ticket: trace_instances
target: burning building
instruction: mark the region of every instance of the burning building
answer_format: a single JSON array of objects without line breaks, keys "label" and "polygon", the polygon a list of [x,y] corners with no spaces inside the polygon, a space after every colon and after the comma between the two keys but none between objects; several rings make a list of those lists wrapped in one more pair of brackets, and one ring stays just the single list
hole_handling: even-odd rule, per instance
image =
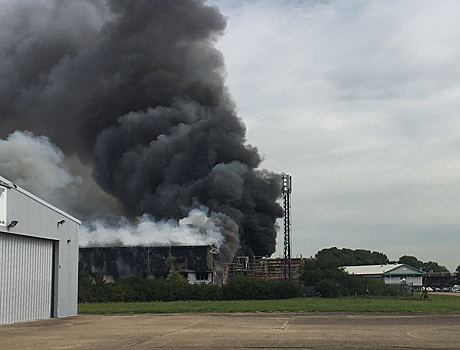
[{"label": "burning building", "polygon": [[137,247],[100,247],[80,248],[79,255],[79,270],[88,272],[93,275],[102,277],[106,282],[112,282],[122,278],[133,276],[156,279],[161,278],[166,278],[170,273],[177,272],[188,279],[189,283],[216,283],[216,265],[215,256],[217,252],[215,247],[211,246],[167,246],[145,247],[135,246]]}]

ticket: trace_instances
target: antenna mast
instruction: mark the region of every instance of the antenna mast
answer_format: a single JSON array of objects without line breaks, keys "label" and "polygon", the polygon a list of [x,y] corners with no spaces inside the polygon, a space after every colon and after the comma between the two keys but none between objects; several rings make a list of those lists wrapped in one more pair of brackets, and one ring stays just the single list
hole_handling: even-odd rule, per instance
[{"label": "antenna mast", "polygon": [[291,250],[291,220],[290,213],[292,185],[292,176],[286,174],[282,174],[282,187],[284,210],[284,273],[284,280],[290,280],[292,277]]}]

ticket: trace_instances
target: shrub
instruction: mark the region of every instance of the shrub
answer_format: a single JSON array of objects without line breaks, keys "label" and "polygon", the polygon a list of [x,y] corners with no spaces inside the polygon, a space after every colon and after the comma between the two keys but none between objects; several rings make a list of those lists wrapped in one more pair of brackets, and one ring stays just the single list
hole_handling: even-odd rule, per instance
[{"label": "shrub", "polygon": [[283,282],[279,281],[268,281],[245,277],[235,277],[229,281],[229,283],[222,287],[223,300],[256,300],[279,299],[285,299],[298,297],[302,296],[302,289],[298,284],[290,281]]},{"label": "shrub", "polygon": [[304,296],[304,290],[299,284],[292,281],[269,281],[270,289],[270,295],[269,299],[289,299]]},{"label": "shrub", "polygon": [[330,279],[326,279],[321,281],[316,285],[315,289],[315,293],[319,296],[323,297],[324,298],[336,298],[341,296],[342,295],[340,287],[338,282]]},{"label": "shrub", "polygon": [[79,279],[78,298],[79,302],[106,302],[114,300],[113,286],[103,281],[102,277],[93,277],[86,272],[81,271],[79,274]]},{"label": "shrub", "polygon": [[260,280],[256,279],[251,279],[247,277],[235,277],[228,282],[223,288],[223,299],[228,300],[254,300],[265,299],[267,294],[267,284]]},{"label": "shrub", "polygon": [[204,283],[199,284],[195,284],[187,286],[187,292],[188,292],[186,300],[203,300],[201,301],[210,300],[222,300],[222,290],[221,286]]},{"label": "shrub", "polygon": [[96,278],[85,272],[81,272],[79,282],[79,302],[125,302],[158,301],[199,300],[247,300],[280,299],[299,297],[303,295],[302,287],[296,283],[292,282],[268,281],[243,277],[234,278],[224,287],[204,283],[190,285],[186,279],[177,273],[173,273],[166,279],[149,280],[138,277],[130,277],[118,280],[114,283],[106,283],[100,278]]}]

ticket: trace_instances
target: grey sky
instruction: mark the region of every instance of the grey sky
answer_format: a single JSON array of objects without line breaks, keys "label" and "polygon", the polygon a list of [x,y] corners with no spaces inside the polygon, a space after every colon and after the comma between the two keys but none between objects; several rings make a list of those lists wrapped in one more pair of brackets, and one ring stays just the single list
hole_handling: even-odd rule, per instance
[{"label": "grey sky", "polygon": [[[332,246],[378,250],[395,259],[404,254],[414,255],[423,260],[434,260],[453,270],[460,262],[460,216],[457,212],[460,201],[460,28],[458,24],[460,3],[456,1],[239,1],[212,0],[228,19],[227,34],[216,44],[225,56],[228,74],[228,85],[248,130],[248,143],[256,145],[265,158],[263,166],[273,171],[290,173],[293,177],[292,211],[293,223],[293,253],[308,256],[323,248]],[[282,253],[282,231],[278,238],[278,254]]]}]

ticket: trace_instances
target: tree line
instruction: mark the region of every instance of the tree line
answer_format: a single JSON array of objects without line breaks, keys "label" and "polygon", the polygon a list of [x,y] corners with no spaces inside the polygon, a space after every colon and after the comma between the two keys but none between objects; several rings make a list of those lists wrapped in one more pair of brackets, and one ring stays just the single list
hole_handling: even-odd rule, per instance
[{"label": "tree line", "polygon": [[[331,297],[361,295],[393,295],[399,293],[392,286],[386,285],[382,280],[350,275],[343,271],[340,267],[345,266],[372,265],[384,265],[394,263],[398,263],[405,264],[425,272],[450,272],[447,268],[433,261],[424,262],[413,256],[407,255],[401,256],[398,261],[390,261],[384,253],[374,251],[359,249],[354,250],[345,248],[341,249],[335,247],[319,250],[314,256],[306,259],[303,265],[300,281],[304,286],[311,286],[317,295],[324,297]],[[460,271],[460,264],[457,270]],[[456,276],[458,280],[460,276]]]},{"label": "tree line", "polygon": [[[340,249],[336,247],[319,250],[310,260],[314,260],[319,267],[326,268],[344,266],[371,265],[381,265],[398,263],[405,264],[425,272],[449,272],[449,270],[444,266],[432,261],[424,262],[411,255],[403,255],[396,261],[389,260],[386,254],[380,252],[361,249],[357,249],[355,250],[346,248]],[[460,266],[456,268],[459,270]]]}]

